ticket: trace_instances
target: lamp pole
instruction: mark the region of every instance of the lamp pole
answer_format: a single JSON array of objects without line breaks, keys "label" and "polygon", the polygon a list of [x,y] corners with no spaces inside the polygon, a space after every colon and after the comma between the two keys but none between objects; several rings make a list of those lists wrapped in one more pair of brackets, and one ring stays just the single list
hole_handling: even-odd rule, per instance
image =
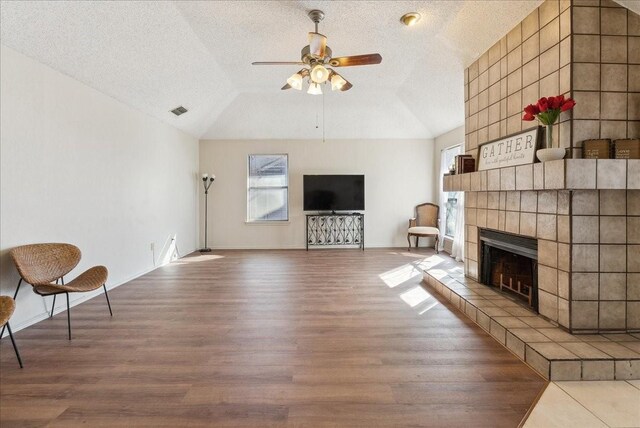
[{"label": "lamp pole", "polygon": [[212,250],[207,246],[208,218],[208,191],[212,184],[215,179],[215,175],[206,173],[202,174],[202,179],[205,192],[205,220],[204,243],[204,247],[198,251],[203,252],[211,252]]}]

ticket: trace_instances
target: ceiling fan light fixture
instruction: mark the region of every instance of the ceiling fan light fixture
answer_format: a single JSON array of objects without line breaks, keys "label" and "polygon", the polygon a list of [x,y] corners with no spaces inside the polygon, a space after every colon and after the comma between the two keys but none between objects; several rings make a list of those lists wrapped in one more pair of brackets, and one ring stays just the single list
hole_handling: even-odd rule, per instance
[{"label": "ceiling fan light fixture", "polygon": [[293,88],[297,90],[301,90],[302,88],[302,83],[303,79],[301,74],[299,72],[292,75],[292,76],[287,79],[287,83]]},{"label": "ceiling fan light fixture", "polygon": [[420,21],[421,17],[420,13],[415,12],[411,12],[404,15],[400,18],[400,20],[404,25],[408,26],[412,26],[416,24]]},{"label": "ceiling fan light fixture", "polygon": [[346,83],[346,80],[341,76],[338,74],[334,72],[330,80],[331,81],[332,91],[340,90]]},{"label": "ceiling fan light fixture", "polygon": [[320,95],[322,94],[322,90],[319,84],[314,82],[311,82],[308,89],[307,93],[313,95]]},{"label": "ceiling fan light fixture", "polygon": [[313,66],[310,72],[310,76],[312,81],[316,83],[322,83],[326,81],[328,79],[329,75],[329,71],[321,64],[315,64],[317,65]]},{"label": "ceiling fan light fixture", "polygon": [[[380,64],[383,58],[379,53],[334,57],[331,49],[327,44],[327,37],[318,32],[318,24],[324,19],[324,12],[315,9],[310,11],[308,15],[315,25],[314,31],[308,33],[310,43],[302,48],[299,61],[265,61],[253,62],[252,65],[276,65],[283,66],[300,65],[305,67],[287,79],[287,83],[280,89],[284,91],[293,88],[301,91],[303,84],[310,84],[306,93],[316,95],[323,94],[320,84],[325,83],[331,83],[332,90],[342,92],[350,90],[353,85],[333,70],[334,67],[348,67]],[[414,25],[420,18],[420,14],[414,12],[405,15],[401,20],[408,25]]]}]

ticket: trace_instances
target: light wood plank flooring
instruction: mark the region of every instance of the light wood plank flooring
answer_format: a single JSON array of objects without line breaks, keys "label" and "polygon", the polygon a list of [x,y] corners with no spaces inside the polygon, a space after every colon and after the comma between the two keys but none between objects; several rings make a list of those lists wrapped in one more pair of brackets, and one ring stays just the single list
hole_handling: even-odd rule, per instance
[{"label": "light wood plank flooring", "polygon": [[195,254],[110,291],[114,317],[110,319],[103,295],[72,308],[73,341],[67,341],[65,312],[15,334],[26,368],[19,370],[10,342],[2,339],[0,358],[0,425],[4,428],[38,426],[64,427],[83,426],[312,426],[403,426],[516,427],[546,382],[467,318],[439,299],[424,292],[415,265],[433,253],[428,250],[407,253],[403,250],[368,249],[360,250],[219,251],[203,256]]}]

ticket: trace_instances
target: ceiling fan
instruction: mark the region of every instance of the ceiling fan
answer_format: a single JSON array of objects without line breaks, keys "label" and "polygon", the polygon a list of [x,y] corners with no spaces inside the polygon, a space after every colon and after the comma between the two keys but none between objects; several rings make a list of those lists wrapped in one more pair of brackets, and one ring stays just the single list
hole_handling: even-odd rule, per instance
[{"label": "ceiling fan", "polygon": [[347,91],[353,86],[339,74],[326,66],[339,67],[356,66],[378,64],[383,60],[379,53],[352,56],[332,57],[332,52],[327,43],[327,37],[318,32],[318,24],[324,17],[324,13],[319,10],[311,10],[308,14],[309,18],[315,23],[315,32],[308,32],[309,44],[301,50],[301,61],[289,62],[253,62],[252,65],[302,65],[306,66],[287,79],[287,83],[280,89],[285,90],[292,88],[298,90],[302,89],[303,80],[309,78],[309,87],[307,93],[315,95],[323,94],[320,84],[330,81],[332,90]]}]

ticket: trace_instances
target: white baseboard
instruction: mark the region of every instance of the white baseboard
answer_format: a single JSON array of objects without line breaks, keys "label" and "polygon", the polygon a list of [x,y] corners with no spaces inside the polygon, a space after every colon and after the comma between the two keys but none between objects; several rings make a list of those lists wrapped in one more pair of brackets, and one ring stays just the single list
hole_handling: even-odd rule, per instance
[{"label": "white baseboard", "polygon": [[[221,251],[226,250],[305,250],[307,246],[281,246],[277,247],[269,246],[271,247],[255,245],[234,245],[232,246],[211,246],[211,250],[217,250]],[[365,244],[365,249],[374,249],[381,248],[385,249],[398,248],[407,248],[407,244],[401,245],[369,245]],[[357,249],[360,247],[354,246],[343,246],[339,245],[333,246],[326,246],[310,246],[309,250],[313,249],[313,250],[325,248],[328,249]],[[420,248],[432,248],[434,245],[420,245]],[[197,249],[193,251],[197,251]]]}]

